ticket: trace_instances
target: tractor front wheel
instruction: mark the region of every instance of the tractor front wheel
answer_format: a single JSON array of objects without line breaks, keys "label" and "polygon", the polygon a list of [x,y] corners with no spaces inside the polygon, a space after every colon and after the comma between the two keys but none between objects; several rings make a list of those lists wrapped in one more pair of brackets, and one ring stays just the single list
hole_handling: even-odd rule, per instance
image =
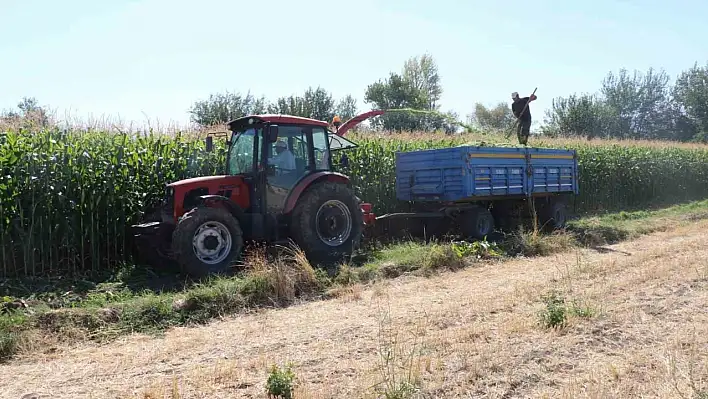
[{"label": "tractor front wheel", "polygon": [[236,218],[226,210],[221,208],[197,207],[184,214],[173,233],[172,242],[172,250],[184,273],[194,277],[200,277],[210,274],[224,273],[240,255],[243,248],[243,242],[242,231]]},{"label": "tractor front wheel", "polygon": [[317,262],[334,262],[352,254],[355,249],[359,246],[364,226],[363,215],[359,202],[351,189],[342,184],[327,182],[317,184],[307,190],[299,200],[297,205],[293,211],[290,228],[291,235],[297,244],[302,248],[309,258]]}]

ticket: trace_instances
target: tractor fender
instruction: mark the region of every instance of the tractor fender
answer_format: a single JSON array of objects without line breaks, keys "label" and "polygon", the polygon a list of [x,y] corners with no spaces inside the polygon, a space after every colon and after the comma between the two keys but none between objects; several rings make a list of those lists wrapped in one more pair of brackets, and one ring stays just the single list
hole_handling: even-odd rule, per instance
[{"label": "tractor fender", "polygon": [[295,207],[300,196],[313,184],[325,181],[335,182],[345,184],[350,184],[350,179],[345,175],[340,173],[328,171],[322,171],[310,175],[299,181],[295,187],[291,191],[286,199],[283,214],[286,214],[292,211]]},{"label": "tractor fender", "polygon": [[245,214],[243,209],[231,199],[221,195],[209,194],[211,195],[203,195],[198,197],[200,204],[204,204],[208,206],[206,203],[209,202],[216,202],[220,203],[241,223],[246,223]]}]

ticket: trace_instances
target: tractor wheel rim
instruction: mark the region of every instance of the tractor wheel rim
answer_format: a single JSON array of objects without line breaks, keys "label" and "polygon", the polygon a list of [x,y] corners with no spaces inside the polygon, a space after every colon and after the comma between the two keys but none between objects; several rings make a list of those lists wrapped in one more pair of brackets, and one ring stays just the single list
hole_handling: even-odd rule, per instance
[{"label": "tractor wheel rim", "polygon": [[196,231],[193,238],[193,250],[197,258],[202,262],[208,264],[216,264],[221,262],[228,257],[232,246],[232,238],[229,230],[224,224],[214,221],[210,221],[202,224]]},{"label": "tractor wheel rim", "polygon": [[342,202],[338,200],[328,200],[318,208],[315,220],[317,234],[319,239],[328,246],[338,246],[345,242],[349,237],[351,233],[353,224],[351,214],[348,207]]}]

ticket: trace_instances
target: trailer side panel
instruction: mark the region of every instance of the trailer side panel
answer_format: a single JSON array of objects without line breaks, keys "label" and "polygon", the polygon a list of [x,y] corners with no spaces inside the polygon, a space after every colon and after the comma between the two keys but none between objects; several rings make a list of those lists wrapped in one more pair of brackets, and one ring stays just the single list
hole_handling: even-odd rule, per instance
[{"label": "trailer side panel", "polygon": [[574,150],[502,147],[462,146],[451,148],[403,152],[396,153],[396,190],[398,199],[405,201],[467,201],[497,199],[522,196],[562,193],[578,193],[577,168],[577,158]]}]

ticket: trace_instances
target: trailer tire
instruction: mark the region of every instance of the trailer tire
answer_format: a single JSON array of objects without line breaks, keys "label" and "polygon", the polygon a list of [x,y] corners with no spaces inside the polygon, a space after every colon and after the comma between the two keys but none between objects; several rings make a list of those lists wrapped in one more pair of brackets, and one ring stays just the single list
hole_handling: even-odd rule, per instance
[{"label": "trailer tire", "polygon": [[[183,215],[173,233],[172,240],[172,248],[175,258],[181,266],[183,272],[190,276],[199,278],[211,274],[224,273],[239,257],[243,248],[243,234],[237,219],[230,213],[226,209],[200,206],[189,211]],[[210,251],[217,251],[211,256]],[[197,234],[201,238],[194,238]],[[208,248],[215,245],[217,248]]]},{"label": "trailer tire", "polygon": [[483,239],[494,232],[495,224],[493,214],[486,208],[478,208],[470,211],[465,211],[462,216],[462,231],[465,236],[477,239]]},{"label": "trailer tire", "polygon": [[[360,245],[364,228],[363,213],[358,199],[351,189],[342,183],[325,182],[315,184],[309,188],[298,201],[292,213],[290,228],[290,233],[296,243],[307,255],[310,260],[316,262],[336,262],[347,256],[351,255]],[[343,229],[338,236],[336,231],[338,227]],[[330,205],[333,209],[326,209]]]},{"label": "trailer tire", "polygon": [[552,201],[542,208],[541,217],[541,224],[544,229],[552,231],[562,229],[566,227],[567,219],[567,206],[563,201],[559,201]]}]

